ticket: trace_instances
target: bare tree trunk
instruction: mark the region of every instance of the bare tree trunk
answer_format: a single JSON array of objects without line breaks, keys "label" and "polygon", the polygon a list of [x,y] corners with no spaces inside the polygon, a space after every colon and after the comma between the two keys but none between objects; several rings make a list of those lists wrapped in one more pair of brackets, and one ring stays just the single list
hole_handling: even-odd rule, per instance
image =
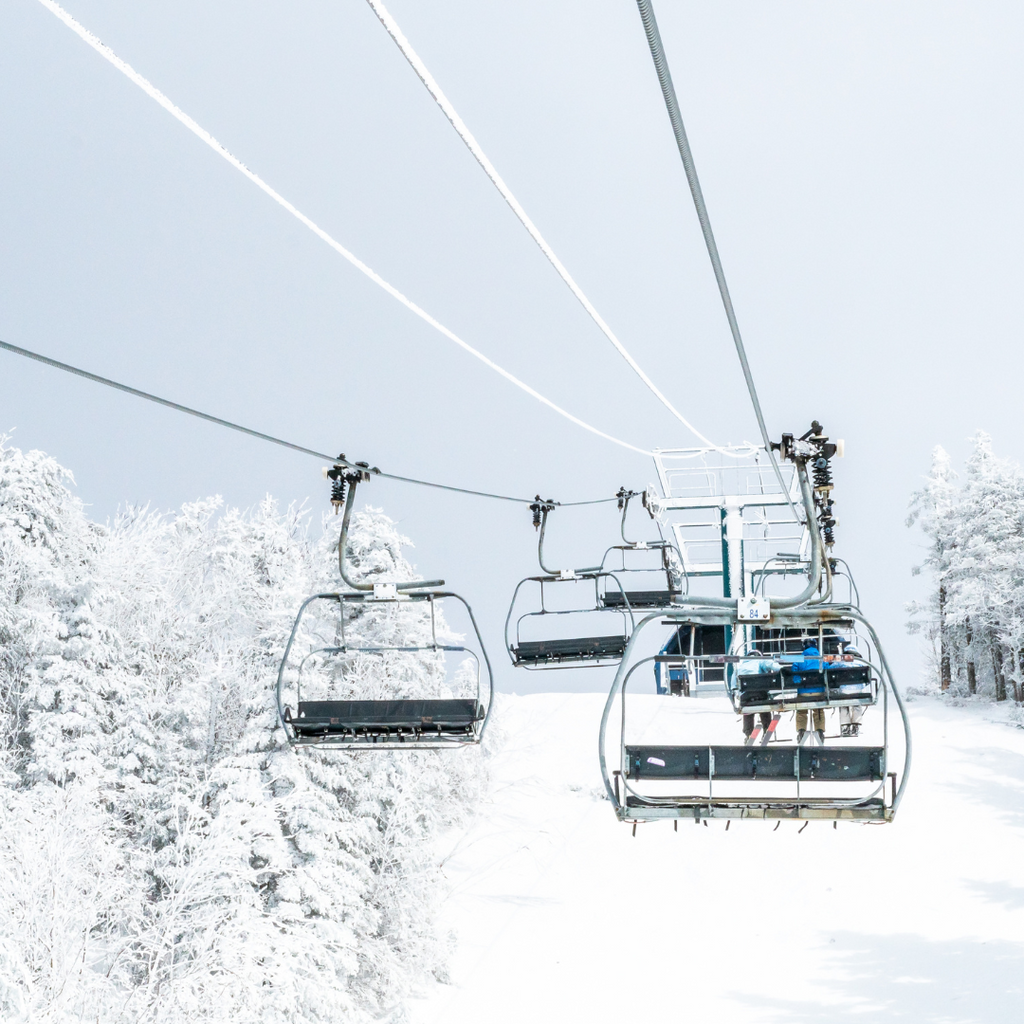
[{"label": "bare tree trunk", "polygon": [[995,630],[990,628],[989,635],[992,656],[995,685],[995,692],[996,702],[1005,701],[1007,696],[1002,647],[996,635]]},{"label": "bare tree trunk", "polygon": [[977,693],[976,670],[972,648],[973,636],[969,618],[966,622],[966,644],[967,666],[968,688],[969,693],[973,695]]},{"label": "bare tree trunk", "polygon": [[1014,699],[1017,704],[1021,703],[1021,681],[1024,680],[1024,648],[1020,648],[1017,653],[1017,678],[1014,679]]},{"label": "bare tree trunk", "polygon": [[951,666],[948,640],[947,636],[945,611],[946,603],[946,589],[943,583],[939,589],[939,627],[940,649],[940,687],[942,691],[948,690],[951,682]]}]

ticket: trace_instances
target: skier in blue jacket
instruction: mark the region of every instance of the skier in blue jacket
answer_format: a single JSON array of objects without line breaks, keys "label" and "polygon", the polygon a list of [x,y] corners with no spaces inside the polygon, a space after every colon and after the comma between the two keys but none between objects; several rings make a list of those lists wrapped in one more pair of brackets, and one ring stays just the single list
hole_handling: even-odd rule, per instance
[{"label": "skier in blue jacket", "polygon": [[[815,645],[808,645],[803,652],[803,660],[794,663],[792,668],[794,680],[800,697],[812,700],[825,695],[825,688],[818,674],[822,669],[822,662],[820,652]],[[824,722],[825,716],[823,708],[814,708],[812,712],[812,727],[819,742],[824,744]],[[808,728],[808,710],[797,710],[796,715],[797,743],[801,743],[804,739]],[[815,673],[814,677],[804,680],[803,673]]]}]

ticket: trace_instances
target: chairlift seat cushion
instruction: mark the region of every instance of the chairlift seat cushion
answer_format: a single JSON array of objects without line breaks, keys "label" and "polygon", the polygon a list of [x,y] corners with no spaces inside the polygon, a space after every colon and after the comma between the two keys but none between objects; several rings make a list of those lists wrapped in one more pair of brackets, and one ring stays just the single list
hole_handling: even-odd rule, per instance
[{"label": "chairlift seat cushion", "polygon": [[[629,779],[670,780],[735,780],[796,781],[798,774],[801,781],[838,781],[861,782],[883,780],[885,773],[885,749],[880,747],[819,747],[773,745],[769,747],[726,746],[674,746],[670,747],[626,746],[626,774]],[[710,769],[713,757],[713,775]]]},{"label": "chairlift seat cushion", "polygon": [[[631,609],[656,609],[670,606],[674,597],[678,595],[679,591],[661,590],[651,591],[628,591],[624,593]],[[607,608],[621,609],[626,607],[623,592],[613,589],[608,589],[602,596],[603,606]]]},{"label": "chairlift seat cushion", "polygon": [[624,634],[611,636],[533,641],[523,641],[511,648],[516,664],[537,664],[622,658],[628,639]]},{"label": "chairlift seat cushion", "polygon": [[484,717],[484,708],[476,699],[405,699],[399,700],[315,701],[298,703],[298,716],[291,719],[290,723],[298,735],[325,735],[358,732],[410,731],[417,732],[468,732]]}]

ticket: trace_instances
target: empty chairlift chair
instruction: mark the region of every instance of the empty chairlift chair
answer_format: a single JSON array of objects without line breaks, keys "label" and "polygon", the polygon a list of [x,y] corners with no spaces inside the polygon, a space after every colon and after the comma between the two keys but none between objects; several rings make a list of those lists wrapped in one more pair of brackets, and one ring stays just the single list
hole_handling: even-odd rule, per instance
[{"label": "empty chairlift chair", "polygon": [[[553,503],[537,501],[532,507],[535,526],[539,527],[538,556],[543,574],[522,580],[516,587],[505,623],[506,646],[514,666],[534,670],[594,667],[616,664],[620,661],[632,630],[633,614],[624,590],[614,574],[598,566],[585,569],[552,571],[545,566],[543,548],[548,513],[554,508]],[[620,602],[614,607],[601,598],[611,588],[620,594]]]},{"label": "empty chairlift chair", "polygon": [[[608,548],[602,561],[602,569],[613,573],[618,586],[603,586],[600,593],[600,602],[604,608],[621,609],[628,606],[634,612],[671,607],[682,592],[686,578],[682,566],[682,558],[676,546],[662,537],[654,541],[631,541],[626,537],[625,525],[630,499],[637,496],[635,492],[621,488],[617,495],[621,512],[620,531],[624,543]],[[649,511],[646,490],[642,495],[644,505]],[[617,556],[620,564],[614,567],[608,563]]]},{"label": "empty chairlift chair", "polygon": [[[368,584],[351,580],[345,566],[345,554],[356,485],[369,475],[362,469],[335,465],[332,500],[345,506],[339,545],[339,570],[351,590],[312,595],[302,603],[291,632],[278,673],[277,696],[279,719],[291,745],[355,749],[407,749],[460,747],[481,742],[493,699],[493,681],[489,661],[470,606],[458,594],[442,590],[443,580]],[[454,680],[459,696],[401,697],[403,675],[432,673],[439,685],[449,657],[465,656]],[[438,609],[447,601],[463,608],[476,640],[472,646],[438,637]],[[371,643],[358,639],[359,619],[371,615],[400,635],[392,642]],[[378,686],[393,691],[397,696],[362,700],[351,694],[374,677]],[[305,652],[297,658],[297,643]]]},{"label": "empty chairlift chair", "polygon": [[674,622],[672,632],[654,660],[656,693],[677,696],[695,696],[726,693],[726,678],[727,630],[725,626],[688,622]]}]

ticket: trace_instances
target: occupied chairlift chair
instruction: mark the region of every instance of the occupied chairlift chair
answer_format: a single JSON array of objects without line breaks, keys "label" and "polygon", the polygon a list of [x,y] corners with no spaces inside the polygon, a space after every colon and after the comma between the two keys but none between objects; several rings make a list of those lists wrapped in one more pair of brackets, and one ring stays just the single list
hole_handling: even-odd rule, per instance
[{"label": "occupied chairlift chair", "polygon": [[[548,517],[555,507],[553,502],[539,499],[530,506],[535,528],[539,530],[538,558],[543,575],[525,578],[516,586],[505,624],[505,641],[514,667],[536,670],[595,667],[619,663],[632,630],[634,618],[628,597],[616,575],[600,566],[581,569],[550,570],[545,564],[543,548]],[[582,621],[599,625],[611,621],[617,625],[615,631],[593,635],[531,639],[522,637],[524,624],[536,626],[551,621],[559,621],[559,617],[571,617],[567,620],[574,625]],[[548,596],[552,591],[577,593],[581,588],[594,595],[583,603],[567,608],[549,607]],[[536,605],[516,618],[513,637],[512,624],[523,587],[536,588],[538,595]],[[618,602],[608,603],[607,594],[611,589],[618,593]]]},{"label": "occupied chairlift chair", "polygon": [[[480,743],[493,705],[493,674],[471,607],[457,594],[442,590],[444,580],[362,583],[350,579],[345,564],[349,525],[358,483],[370,479],[367,467],[342,464],[324,471],[333,480],[332,501],[336,508],[345,502],[339,544],[339,571],[351,591],[315,594],[304,601],[295,620],[278,673],[277,698],[279,719],[291,745],[354,749],[415,749],[460,747]],[[369,700],[305,700],[304,683],[319,663],[332,663],[341,674],[359,658],[385,659],[392,652],[407,654],[432,653],[441,655],[463,653],[475,662],[475,692],[467,697],[448,698]],[[400,609],[425,605],[429,613],[430,641],[405,644],[352,644],[345,639],[346,611],[384,606]],[[290,660],[305,612],[319,601],[337,606],[334,622],[338,643],[313,648],[296,665]],[[436,610],[439,603],[449,598],[464,606],[478,643],[476,651],[462,644],[439,643],[436,634]],[[287,688],[295,689],[296,711],[284,702]],[[481,666],[486,672],[486,706],[482,700]]]},{"label": "occupied chairlift chair", "polygon": [[[749,639],[742,641],[733,660],[737,663],[737,672],[732,678],[729,694],[736,712],[746,714],[765,712],[779,714],[793,710],[864,707],[874,705],[878,698],[878,675],[860,653],[866,642],[857,636],[853,619],[814,620],[798,627],[785,628],[754,625]],[[744,672],[743,667],[754,662],[773,666],[770,671]],[[812,646],[819,656],[807,659],[804,652]]]},{"label": "occupied chairlift chair", "polygon": [[[666,818],[737,817],[891,821],[898,807],[909,775],[912,745],[907,714],[874,630],[855,606],[826,603],[831,594],[831,568],[824,560],[822,533],[831,541],[831,529],[823,530],[820,500],[816,503],[806,468],[811,460],[819,483],[824,479],[823,453],[830,455],[817,423],[803,439],[783,445],[783,457],[795,463],[812,544],[810,581],[800,597],[774,600],[768,622],[752,623],[740,614],[744,599],[689,597],[689,607],[648,615],[635,627],[606,702],[600,730],[600,766],[606,789],[618,819],[635,823]],[[717,744],[651,745],[627,742],[626,690],[635,672],[664,655],[632,660],[640,634],[659,619],[679,636],[691,627],[728,629],[734,639],[729,655],[708,655],[702,660],[731,668],[755,646],[773,651],[780,657],[796,657],[795,648],[812,639],[821,655],[844,660],[823,663],[821,684],[831,703],[801,702],[787,685],[769,686],[757,695],[747,686],[750,701],[744,702],[743,676],[734,677],[730,685],[735,710],[778,710],[874,702],[882,693],[882,745],[807,746],[777,743],[770,746],[730,746]],[[890,694],[901,717],[906,748],[900,781],[889,762]],[[616,770],[608,771],[608,724],[617,701],[621,705]],[[870,642],[857,638],[857,658],[846,662],[844,641],[859,624]],[[829,578],[824,600],[811,604],[821,587],[823,565]],[[826,515],[832,519],[828,484]],[[858,694],[843,690],[848,686],[859,688]],[[677,668],[685,660],[674,654]]]},{"label": "occupied chairlift chair", "polygon": [[[881,745],[839,745],[807,746],[785,742],[757,746],[710,743],[677,745],[628,743],[627,690],[636,673],[656,659],[652,657],[632,661],[627,650],[607,705],[601,732],[602,773],[619,820],[638,822],[670,818],[737,817],[891,821],[903,789],[889,763],[889,694],[895,694],[901,715],[904,711],[882,655],[875,661],[862,654],[852,666],[828,671],[866,673],[871,691],[882,693],[883,733]],[[865,625],[877,646],[877,639],[858,611],[847,608],[810,608],[773,612],[773,624],[793,636],[817,632],[825,620],[845,629],[853,616]],[[698,624],[702,629],[740,626],[734,615],[725,610],[697,609],[648,616],[637,625],[634,637],[659,619],[676,629]],[[616,697],[620,702],[619,766],[609,775],[605,758],[609,715]],[[747,705],[756,711],[764,707],[777,714],[783,706],[773,693],[761,704]],[[708,664],[734,665],[739,655],[706,655]],[[796,698],[784,705],[789,710],[826,705]],[[904,781],[909,767],[909,728],[903,716],[908,755],[903,770]],[[828,783],[828,794],[821,794],[817,783]],[[845,706],[836,691],[832,706]],[[835,790],[857,793],[850,798]],[[884,785],[887,779],[893,783],[888,793]],[[676,783],[672,792],[665,783]]]}]

